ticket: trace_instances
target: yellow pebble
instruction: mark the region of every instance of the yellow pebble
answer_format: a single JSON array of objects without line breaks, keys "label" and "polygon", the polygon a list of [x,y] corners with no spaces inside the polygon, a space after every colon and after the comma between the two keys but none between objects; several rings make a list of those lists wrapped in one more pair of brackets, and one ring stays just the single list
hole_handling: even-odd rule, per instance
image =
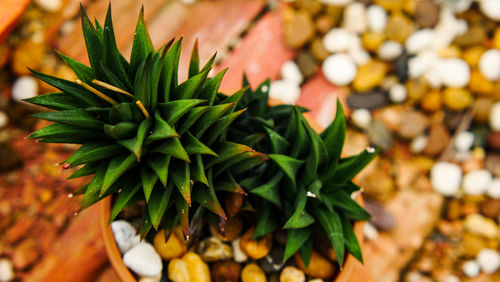
[{"label": "yellow pebble", "polygon": [[450,45],[438,51],[440,57],[445,58],[459,58],[461,55],[461,50],[458,46],[454,45]]},{"label": "yellow pebble", "polygon": [[377,51],[379,47],[383,42],[385,38],[385,35],[381,33],[374,33],[370,32],[362,35],[362,44],[364,48],[368,51],[372,51],[373,52]]},{"label": "yellow pebble", "polygon": [[442,106],[442,95],[439,90],[433,90],[428,93],[423,97],[421,101],[421,105],[422,109],[428,112],[434,112],[440,110]]},{"label": "yellow pebble", "polygon": [[483,46],[478,45],[480,46],[475,46],[468,48],[463,52],[462,56],[463,58],[467,63],[470,67],[477,67],[480,59],[482,55],[486,50],[487,49]]},{"label": "yellow pebble", "polygon": [[472,103],[473,99],[471,94],[468,90],[460,88],[447,88],[444,92],[444,103],[449,109],[458,111],[467,108]]},{"label": "yellow pebble", "polygon": [[427,82],[424,78],[419,78],[415,79],[412,79],[408,80],[406,84],[408,92],[408,96],[409,100],[416,101],[420,100],[427,92],[429,90],[429,86]]},{"label": "yellow pebble", "polygon": [[381,84],[384,78],[387,71],[387,65],[383,62],[372,60],[366,64],[359,67],[357,73],[353,83],[353,86],[356,91],[363,92],[370,90],[375,87]]},{"label": "yellow pebble", "polygon": [[262,269],[256,264],[254,263],[250,263],[244,267],[242,271],[241,278],[242,282],[266,282],[267,280],[266,276]]},{"label": "yellow pebble", "polygon": [[187,250],[187,248],[183,241],[179,239],[175,232],[172,233],[167,241],[165,242],[165,233],[163,229],[157,232],[155,236],[153,241],[155,249],[164,260],[169,260],[175,258],[181,257]]},{"label": "yellow pebble", "polygon": [[493,93],[495,87],[494,83],[485,78],[478,70],[472,70],[471,75],[468,87],[469,87],[470,91],[480,94],[489,95]]},{"label": "yellow pebble", "polygon": [[495,31],[493,38],[492,47],[496,49],[500,49],[500,27],[498,27]]},{"label": "yellow pebble", "polygon": [[405,0],[375,0],[374,2],[382,7],[387,10],[400,10],[402,9],[404,4],[405,4]]}]

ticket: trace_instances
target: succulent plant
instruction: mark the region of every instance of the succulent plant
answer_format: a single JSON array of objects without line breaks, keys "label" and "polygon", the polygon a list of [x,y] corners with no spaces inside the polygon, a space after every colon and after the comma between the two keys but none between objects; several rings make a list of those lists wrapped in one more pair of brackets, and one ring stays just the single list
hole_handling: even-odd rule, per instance
[{"label": "succulent plant", "polygon": [[28,99],[27,102],[55,110],[36,114],[37,118],[55,122],[33,133],[28,137],[42,142],[82,144],[80,148],[62,163],[65,168],[80,167],[70,178],[94,175],[90,183],[78,189],[74,194],[84,194],[79,209],[84,209],[112,194],[117,195],[111,213],[110,221],[114,219],[124,207],[141,200],[147,202],[141,227],[141,237],[145,236],[152,227],[158,229],[162,223],[169,233],[180,221],[185,234],[189,236],[189,209],[193,201],[197,207],[208,209],[222,217],[226,216],[217,199],[216,191],[245,193],[230,174],[241,173],[266,160],[266,156],[244,145],[229,141],[225,139],[227,127],[246,110],[238,105],[244,90],[222,99],[217,94],[225,69],[210,79],[208,75],[214,62],[215,54],[201,69],[196,42],[189,64],[188,79],[180,84],[177,76],[182,39],[171,41],[155,52],[144,21],[142,9],[136,28],[130,60],[126,60],[117,48],[111,16],[111,7],[109,7],[103,28],[96,19],[94,27],[82,6],[81,10],[83,33],[87,49],[90,67],[61,54],[62,58],[72,69],[79,79],[74,82],[32,71],[41,80],[59,89],[62,92],[43,95]]},{"label": "succulent plant", "polygon": [[[269,81],[265,81],[254,91],[247,89],[242,98],[239,107],[247,107],[246,111],[234,122],[228,132],[228,137],[253,147],[267,154],[270,160],[254,168],[251,172],[238,175],[237,180],[247,192],[256,197],[255,204],[259,212],[254,238],[258,238],[279,228],[286,229],[288,238],[284,253],[284,262],[298,251],[304,263],[308,265],[313,247],[313,239],[317,236],[327,235],[341,266],[345,257],[345,249],[357,259],[362,262],[361,250],[353,230],[352,222],[370,219],[370,214],[351,198],[351,194],[360,189],[351,179],[362,170],[376,155],[375,148],[369,148],[355,156],[340,158],[345,138],[346,122],[341,104],[337,101],[337,111],[334,121],[321,134],[317,134],[311,127],[302,114],[306,109],[290,105],[268,106]],[[244,77],[244,85],[248,85],[248,81]]]}]

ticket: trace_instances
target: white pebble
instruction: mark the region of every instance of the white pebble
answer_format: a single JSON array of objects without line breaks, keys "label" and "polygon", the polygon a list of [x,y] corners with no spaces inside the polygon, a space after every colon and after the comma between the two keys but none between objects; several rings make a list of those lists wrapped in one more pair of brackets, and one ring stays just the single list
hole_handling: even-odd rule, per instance
[{"label": "white pebble", "polygon": [[159,274],[159,275],[152,277],[148,276],[144,276],[139,278],[138,282],[160,282],[162,277],[162,273]]},{"label": "white pebble", "polygon": [[462,183],[463,189],[465,194],[470,195],[481,195],[485,193],[493,179],[491,172],[483,169],[479,169],[477,170],[471,171],[464,175],[463,184]]},{"label": "white pebble", "polygon": [[474,135],[472,132],[466,131],[462,131],[456,138],[455,143],[455,147],[458,151],[465,152],[469,151],[471,148],[474,142]]},{"label": "white pebble", "polygon": [[366,64],[371,60],[370,54],[367,51],[360,47],[354,47],[349,49],[348,54],[354,61],[358,66]]},{"label": "white pebble", "polygon": [[302,75],[298,66],[294,61],[287,61],[282,65],[281,70],[281,75],[283,79],[294,83],[298,85],[302,83],[303,79],[303,75]]},{"label": "white pebble", "polygon": [[409,59],[408,62],[408,70],[409,76],[413,78],[417,78],[421,76],[425,73],[438,61],[439,61],[439,57],[436,52],[430,51],[424,51],[426,52],[422,52],[416,56]]},{"label": "white pebble", "polygon": [[116,220],[111,223],[111,227],[116,242],[119,249],[122,254],[139,244],[140,240],[140,236],[136,235],[136,231],[134,227],[128,222],[124,220]]},{"label": "white pebble", "polygon": [[444,278],[442,282],[460,282],[460,279],[456,276],[452,274],[450,274],[448,275]]},{"label": "white pebble", "polygon": [[343,28],[333,28],[324,36],[322,41],[324,46],[326,50],[333,53],[336,52],[346,51],[360,44],[359,38],[354,34],[350,32]]},{"label": "white pebble", "polygon": [[480,0],[480,8],[484,15],[493,20],[499,21],[500,19],[500,1],[496,0]]},{"label": "white pebble", "polygon": [[233,252],[233,258],[236,262],[240,263],[245,262],[248,260],[248,257],[245,252],[241,249],[240,244],[240,238],[236,238],[238,239],[233,240],[231,244],[232,244]]},{"label": "white pebble", "polygon": [[352,0],[321,0],[319,1],[328,5],[343,6],[348,4],[352,2]]},{"label": "white pebble", "polygon": [[357,72],[357,68],[355,63],[353,59],[349,56],[345,54],[337,54],[329,56],[323,63],[322,66],[323,73],[328,81],[336,85],[343,86],[347,85],[353,81],[355,77]]},{"label": "white pebble", "polygon": [[467,85],[470,79],[470,69],[468,65],[464,60],[456,58],[445,59],[439,60],[439,65],[438,67],[440,71],[443,84],[449,87],[461,88]]},{"label": "white pebble", "polygon": [[15,275],[14,274],[13,265],[11,261],[7,259],[3,258],[1,259],[0,260],[0,281],[9,281],[13,280]]},{"label": "white pebble", "polygon": [[13,84],[12,89],[12,97],[15,101],[20,102],[24,99],[32,98],[38,94],[38,85],[37,81],[34,77],[30,76],[22,76],[17,79]]},{"label": "white pebble", "polygon": [[378,231],[377,230],[371,223],[367,222],[365,222],[363,227],[363,231],[366,238],[371,241],[377,239],[378,235]]},{"label": "white pebble", "polygon": [[398,84],[395,84],[390,88],[389,95],[390,100],[394,103],[401,103],[405,101],[407,97],[407,90],[405,86],[401,84],[397,83]]},{"label": "white pebble", "polygon": [[465,275],[468,277],[472,278],[478,276],[480,271],[480,267],[478,263],[477,262],[473,260],[469,260],[463,264],[462,269]]},{"label": "white pebble", "polygon": [[8,122],[9,122],[9,118],[7,114],[5,112],[1,111],[0,112],[0,129],[6,126],[7,126]]},{"label": "white pebble", "polygon": [[143,241],[138,245],[128,251],[124,254],[123,259],[124,264],[134,272],[141,276],[148,276],[153,277],[161,274],[163,266],[161,257],[160,257],[151,244]]},{"label": "white pebble", "polygon": [[456,194],[459,190],[462,177],[462,171],[458,165],[446,162],[438,162],[432,167],[430,175],[433,188],[439,193],[445,196],[452,196]]},{"label": "white pebble", "polygon": [[439,17],[439,21],[434,28],[435,34],[435,39],[433,43],[433,50],[439,50],[449,46],[451,44],[455,37],[463,34],[467,31],[468,27],[467,22],[461,19],[457,19],[451,10],[452,9],[442,9]]},{"label": "white pebble", "polygon": [[486,194],[490,197],[496,199],[500,199],[500,178],[495,178],[490,184],[487,189]]},{"label": "white pebble", "polygon": [[366,8],[364,4],[357,2],[353,2],[346,7],[344,11],[343,18],[343,27],[347,30],[354,33],[360,33],[364,32],[367,28],[367,23]]},{"label": "white pebble", "polygon": [[287,80],[279,80],[273,81],[270,85],[269,96],[272,98],[277,99],[287,104],[293,104],[297,101],[300,96],[300,87],[296,84]]},{"label": "white pebble", "polygon": [[370,111],[366,109],[356,109],[351,113],[351,117],[355,125],[361,128],[365,129],[369,127],[371,123],[371,119],[372,120]]},{"label": "white pebble", "polygon": [[499,79],[500,77],[500,51],[495,49],[490,49],[483,53],[480,59],[479,64],[479,69],[481,74],[487,79],[491,81],[495,81]]},{"label": "white pebble", "polygon": [[500,102],[496,102],[493,106],[490,111],[490,120],[489,118],[490,123],[490,127],[491,127],[493,131],[500,131]]},{"label": "white pebble", "polygon": [[477,256],[476,259],[482,271],[487,274],[492,274],[497,271],[500,266],[500,255],[496,250],[485,248],[480,251]]},{"label": "white pebble", "polygon": [[401,43],[394,41],[390,40],[392,41],[386,41],[382,43],[379,47],[377,51],[377,53],[380,59],[388,61],[391,61],[395,59],[401,55],[403,51],[403,47]]},{"label": "white pebble", "polygon": [[425,50],[431,47],[433,43],[434,37],[435,39],[435,34],[433,29],[421,29],[423,30],[419,30],[412,34],[406,39],[405,44],[406,49],[409,54],[416,54]]},{"label": "white pebble", "polygon": [[36,3],[39,7],[48,12],[56,12],[60,10],[62,6],[62,1],[60,0],[35,0]]},{"label": "white pebble", "polygon": [[410,151],[415,154],[419,154],[420,153],[424,150],[428,143],[428,137],[424,135],[422,135],[413,139],[411,143],[410,144]]},{"label": "white pebble", "polygon": [[368,26],[371,31],[376,33],[380,33],[384,32],[387,22],[387,13],[385,9],[378,5],[372,5],[370,6],[369,6],[366,12],[367,16]]}]

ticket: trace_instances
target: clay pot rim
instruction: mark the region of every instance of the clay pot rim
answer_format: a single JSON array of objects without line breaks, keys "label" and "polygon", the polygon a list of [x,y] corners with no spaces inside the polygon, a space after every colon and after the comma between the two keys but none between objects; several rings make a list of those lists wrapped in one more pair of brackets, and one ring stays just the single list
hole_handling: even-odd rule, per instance
[{"label": "clay pot rim", "polygon": [[[107,197],[99,202],[100,208],[100,227],[103,237],[104,243],[108,257],[115,272],[122,281],[127,282],[135,282],[137,281],[132,273],[125,265],[123,261],[122,256],[115,242],[114,236],[111,227],[108,222],[111,211],[111,197]],[[359,262],[350,254],[349,254],[346,259],[343,267],[339,274],[336,276],[334,281],[341,282],[358,281],[353,279],[353,277],[362,277],[356,275],[362,275],[366,281],[371,281],[366,278],[366,273],[362,270],[363,265]],[[364,234],[363,229],[364,221],[359,221],[354,223],[354,230],[361,248],[363,249]],[[321,131],[321,126],[309,115],[305,113],[305,117],[315,131]],[[356,201],[362,205],[363,203],[362,195],[360,194],[356,200]],[[269,104],[274,105],[280,104],[278,101],[270,99]]]}]

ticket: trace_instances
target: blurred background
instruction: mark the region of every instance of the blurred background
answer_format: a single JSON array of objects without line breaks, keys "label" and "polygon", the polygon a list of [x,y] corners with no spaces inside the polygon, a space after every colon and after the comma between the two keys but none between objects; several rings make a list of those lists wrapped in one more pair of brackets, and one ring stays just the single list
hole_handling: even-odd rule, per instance
[{"label": "blurred background", "polygon": [[[180,75],[185,78],[188,58],[195,39],[199,40],[201,61],[205,61],[217,51],[217,71],[230,66],[221,88],[228,93],[240,87],[244,71],[253,86],[271,77],[271,97],[309,108],[313,117],[323,126],[329,124],[335,115],[336,99],[340,97],[348,116],[348,132],[344,150],[346,155],[352,155],[371,145],[382,148],[381,154],[356,180],[364,189],[365,205],[375,218],[364,227],[364,247],[365,267],[376,281],[500,281],[500,228],[500,80],[500,0],[306,0],[284,1],[248,0],[143,0],[111,0],[117,44],[125,57],[129,56],[137,15],[142,5],[154,45],[159,47],[174,37],[184,36]],[[0,0],[0,281],[118,281],[107,259],[98,224],[98,206],[75,215],[79,198],[70,194],[86,180],[63,180],[71,174],[57,165],[76,149],[73,145],[38,144],[25,138],[30,132],[45,125],[29,116],[41,109],[23,103],[22,99],[57,90],[31,76],[29,68],[70,80],[77,78],[56,54],[60,52],[88,64],[79,18],[80,2],[91,16],[103,21],[109,1],[93,0]]]}]

